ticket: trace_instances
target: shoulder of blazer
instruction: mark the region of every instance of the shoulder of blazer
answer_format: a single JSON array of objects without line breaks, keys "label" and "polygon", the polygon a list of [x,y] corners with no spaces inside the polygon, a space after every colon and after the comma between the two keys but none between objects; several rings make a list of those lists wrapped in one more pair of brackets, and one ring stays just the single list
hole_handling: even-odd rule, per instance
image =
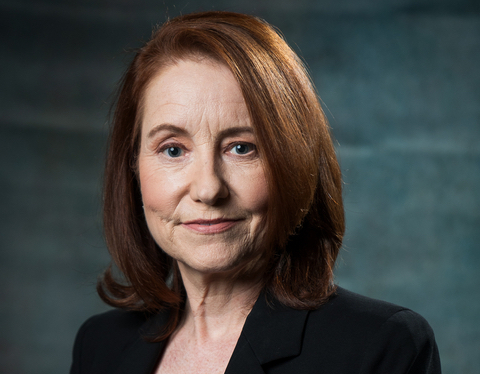
[{"label": "shoulder of blazer", "polygon": [[270,306],[261,295],[247,319],[243,331],[226,372],[230,374],[243,372],[262,373],[334,373],[440,373],[438,353],[431,328],[421,316],[405,308],[392,304],[372,299],[338,288],[336,294],[325,304],[313,311],[296,310],[286,307],[275,301]]},{"label": "shoulder of blazer", "polygon": [[433,331],[427,321],[420,315],[406,308],[393,304],[359,295],[339,287],[334,297],[322,307],[311,313],[305,332],[305,348],[319,343],[322,347],[321,359],[330,358],[331,365],[340,368],[339,372],[348,373],[352,366],[356,367],[356,373],[407,373],[437,374],[441,372],[438,350]]},{"label": "shoulder of blazer", "polygon": [[73,353],[73,360],[70,373],[75,374],[85,373],[92,374],[100,373],[104,374],[128,372],[128,368],[133,364],[135,368],[134,373],[147,373],[151,372],[150,368],[154,366],[163,348],[164,342],[156,343],[146,342],[145,337],[158,331],[167,323],[168,313],[151,314],[147,313],[114,309],[90,318],[82,325],[77,334],[75,341]]}]

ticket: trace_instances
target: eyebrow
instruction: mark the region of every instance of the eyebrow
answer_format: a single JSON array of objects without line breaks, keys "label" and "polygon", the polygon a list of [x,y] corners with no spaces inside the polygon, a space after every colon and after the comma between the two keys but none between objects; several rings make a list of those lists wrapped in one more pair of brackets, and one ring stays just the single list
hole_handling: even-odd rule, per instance
[{"label": "eyebrow", "polygon": [[[146,138],[151,138],[155,136],[159,132],[166,130],[179,135],[188,135],[188,132],[184,129],[180,127],[171,124],[166,123],[156,126],[150,130]],[[231,127],[220,131],[219,136],[222,137],[234,136],[235,135],[246,132],[254,134],[253,128],[245,126],[243,127]]]},{"label": "eyebrow", "polygon": [[231,127],[224,130],[220,131],[220,137],[224,137],[233,136],[242,133],[247,132],[253,134],[254,134],[253,128],[251,127],[243,126],[245,127]]},{"label": "eyebrow", "polygon": [[166,130],[176,134],[182,135],[186,135],[189,133],[184,129],[179,127],[171,124],[165,123],[154,127],[154,128],[150,130],[147,136],[147,138],[151,138],[155,136],[158,132]]}]

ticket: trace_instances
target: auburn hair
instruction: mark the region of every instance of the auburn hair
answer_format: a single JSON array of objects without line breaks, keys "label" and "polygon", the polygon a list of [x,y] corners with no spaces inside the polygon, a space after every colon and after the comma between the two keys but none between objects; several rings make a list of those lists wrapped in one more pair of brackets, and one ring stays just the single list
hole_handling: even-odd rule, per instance
[{"label": "auburn hair", "polygon": [[302,62],[273,27],[259,18],[237,13],[213,11],[186,15],[169,20],[153,32],[152,38],[139,49],[123,77],[115,102],[105,173],[104,190],[104,225],[106,242],[114,263],[121,274],[115,274],[111,264],[97,284],[98,295],[111,306],[155,313],[163,309],[170,310],[170,322],[155,340],[165,339],[173,332],[179,322],[186,296],[177,265],[155,242],[148,230],[142,206],[141,192],[137,175],[137,156],[139,149],[144,94],[149,83],[165,67],[183,59],[210,58],[229,67],[240,86],[250,115],[259,153],[263,161],[269,190],[269,202],[267,216],[267,241],[266,256],[268,263],[262,279],[266,292],[292,308],[313,309],[324,303],[334,291],[333,268],[344,235],[344,218],[341,175],[327,122],[314,87]]}]

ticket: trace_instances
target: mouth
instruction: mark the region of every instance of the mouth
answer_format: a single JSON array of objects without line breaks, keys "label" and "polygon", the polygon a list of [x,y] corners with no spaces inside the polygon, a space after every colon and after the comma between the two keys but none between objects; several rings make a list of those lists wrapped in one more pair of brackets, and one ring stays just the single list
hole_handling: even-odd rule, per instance
[{"label": "mouth", "polygon": [[182,226],[188,229],[197,233],[204,234],[215,234],[219,233],[224,232],[234,227],[240,220],[238,219],[229,219],[223,218],[221,219],[205,220],[201,219],[197,220],[186,221],[182,223]]}]

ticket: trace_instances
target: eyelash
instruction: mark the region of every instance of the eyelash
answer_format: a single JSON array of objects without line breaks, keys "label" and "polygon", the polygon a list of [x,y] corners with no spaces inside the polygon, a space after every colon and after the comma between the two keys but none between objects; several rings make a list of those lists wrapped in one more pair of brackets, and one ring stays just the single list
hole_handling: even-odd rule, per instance
[{"label": "eyelash", "polygon": [[245,154],[234,154],[237,156],[248,156],[256,152],[256,148],[255,144],[247,142],[233,142],[235,143],[230,143],[225,149],[228,151],[232,151],[235,147],[240,146],[247,146],[251,149]]},{"label": "eyelash", "polygon": [[[166,144],[162,144],[157,150],[157,152],[158,154],[165,153],[168,149],[173,148],[177,148],[181,150],[183,152],[185,152],[185,148],[181,144],[177,143],[168,143]],[[172,158],[176,158],[174,157],[169,157]]]}]

